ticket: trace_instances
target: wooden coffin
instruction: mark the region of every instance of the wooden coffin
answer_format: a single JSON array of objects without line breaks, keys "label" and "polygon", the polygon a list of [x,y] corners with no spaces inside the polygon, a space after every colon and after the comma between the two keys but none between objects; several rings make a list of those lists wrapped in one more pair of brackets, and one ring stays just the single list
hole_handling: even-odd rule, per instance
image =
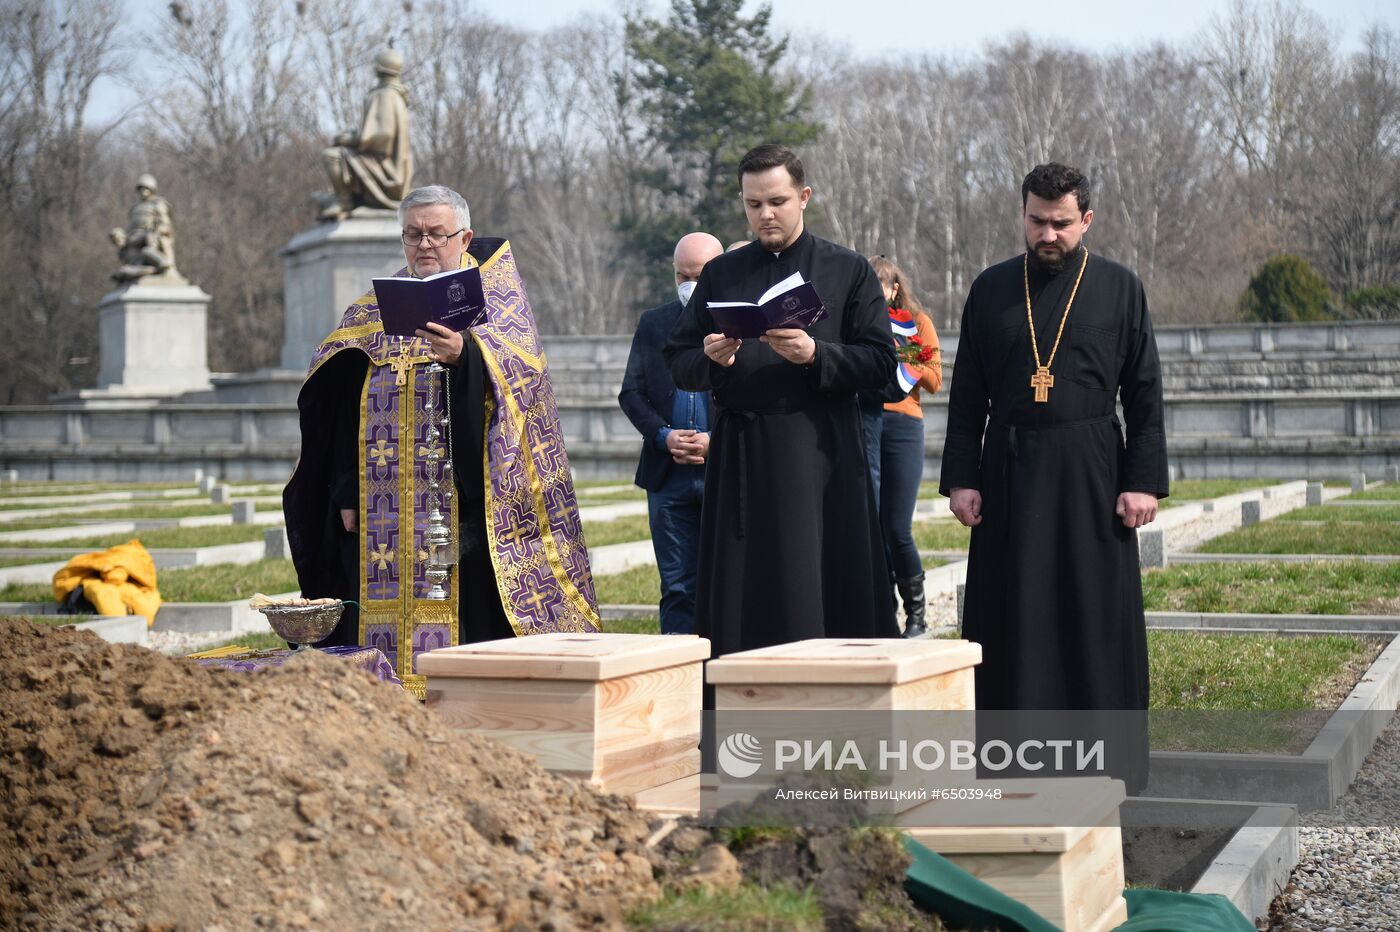
[{"label": "wooden coffin", "polygon": [[896,822],[908,835],[996,889],[1021,902],[1067,932],[1098,932],[1114,928],[1127,919],[1119,808],[1125,796],[1122,782],[1105,778],[987,779],[967,784],[967,790],[1001,790],[1001,801],[934,800],[902,813]]},{"label": "wooden coffin", "polygon": [[418,670],[427,676],[426,704],[454,727],[489,736],[535,756],[547,770],[584,778],[604,792],[633,793],[699,773],[703,663],[711,651],[708,640],[689,636],[560,633],[529,636],[440,649],[419,657]]},{"label": "wooden coffin", "polygon": [[970,710],[975,709],[973,667],[981,661],[981,645],[964,640],[928,639],[835,639],[807,640],[726,655],[711,661],[707,668],[708,681],[714,686],[717,711],[841,710],[917,711],[924,710]]}]

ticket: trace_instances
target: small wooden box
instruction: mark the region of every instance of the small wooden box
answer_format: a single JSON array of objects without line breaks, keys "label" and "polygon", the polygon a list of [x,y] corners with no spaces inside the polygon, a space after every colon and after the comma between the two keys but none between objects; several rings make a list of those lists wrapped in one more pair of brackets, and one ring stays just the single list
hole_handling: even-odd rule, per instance
[{"label": "small wooden box", "polygon": [[[1119,807],[1125,796],[1123,782],[1106,778],[975,780],[967,788],[1000,789],[1004,797],[999,801],[934,800],[900,814],[897,824],[911,837],[999,891],[1023,903],[1066,932],[1098,932],[1116,927],[1127,919]],[[967,824],[990,812],[996,813],[985,825]]]},{"label": "small wooden box", "polygon": [[689,636],[556,633],[493,641],[434,650],[420,657],[417,669],[427,676],[426,704],[453,726],[486,735],[536,756],[545,769],[586,779],[603,792],[633,793],[698,773],[702,707],[702,663],[711,653],[708,640]]},{"label": "small wooden box", "polygon": [[918,711],[975,709],[973,667],[981,661],[981,645],[964,640],[928,639],[813,639],[725,655],[708,663],[707,678],[715,688],[715,708],[721,711],[828,710]]}]

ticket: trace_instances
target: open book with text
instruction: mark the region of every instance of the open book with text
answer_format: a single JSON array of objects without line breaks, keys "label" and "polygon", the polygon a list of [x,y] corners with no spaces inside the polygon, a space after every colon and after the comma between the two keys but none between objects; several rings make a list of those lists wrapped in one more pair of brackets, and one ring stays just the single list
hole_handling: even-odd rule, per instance
[{"label": "open book with text", "polygon": [[459,332],[477,324],[485,316],[484,295],[479,267],[445,271],[425,278],[394,277],[374,278],[373,283],[384,332],[394,336],[411,337],[428,322],[435,322]]},{"label": "open book with text", "polygon": [[827,317],[825,306],[813,285],[798,272],[771,287],[755,303],[707,301],[707,307],[719,331],[732,338],[757,338],[770,329],[805,329]]}]

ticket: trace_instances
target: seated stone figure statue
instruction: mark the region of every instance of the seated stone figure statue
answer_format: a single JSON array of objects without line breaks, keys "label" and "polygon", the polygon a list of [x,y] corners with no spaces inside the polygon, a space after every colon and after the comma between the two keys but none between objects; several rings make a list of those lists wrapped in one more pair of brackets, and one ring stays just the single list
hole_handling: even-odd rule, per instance
[{"label": "seated stone figure statue", "polygon": [[337,220],[358,206],[395,210],[409,187],[412,175],[406,90],[398,78],[403,69],[403,58],[398,52],[388,49],[376,55],[375,70],[380,81],[367,97],[360,129],[336,135],[332,146],[323,150],[322,160],[333,187],[333,195],[323,196],[324,207],[320,220]]},{"label": "seated stone figure statue", "polygon": [[109,238],[118,248],[119,261],[123,264],[111,275],[118,282],[128,282],[158,273],[176,277],[173,249],[174,233],[169,203],[157,194],[157,182],[151,174],[143,174],[137,179],[136,188],[139,198],[130,210],[126,229],[115,228],[110,231]]}]

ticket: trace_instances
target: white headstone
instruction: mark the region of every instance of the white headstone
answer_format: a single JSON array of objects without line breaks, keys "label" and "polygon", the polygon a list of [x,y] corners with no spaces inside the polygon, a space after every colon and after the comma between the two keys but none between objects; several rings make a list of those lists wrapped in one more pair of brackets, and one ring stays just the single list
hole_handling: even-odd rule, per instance
[{"label": "white headstone", "polygon": [[1384,467],[1384,478],[1387,483],[1400,483],[1400,465],[1391,464]]},{"label": "white headstone", "polygon": [[201,493],[208,495],[213,492],[218,484],[217,477],[210,475],[205,475],[198,480],[198,487]]},{"label": "white headstone", "polygon": [[230,487],[226,484],[218,484],[211,490],[210,497],[213,504],[229,504],[232,500]]},{"label": "white headstone", "polygon": [[285,527],[268,528],[264,533],[265,551],[265,559],[291,559],[290,547]]},{"label": "white headstone", "polygon": [[1357,473],[1351,477],[1351,489],[1352,493],[1365,491],[1367,483],[1366,477],[1364,473]]},{"label": "white headstone", "polygon": [[1308,482],[1306,488],[1306,505],[1310,507],[1319,506],[1323,503],[1323,490],[1324,486],[1322,482]]},{"label": "white headstone", "polygon": [[256,511],[256,502],[249,500],[241,500],[232,502],[232,520],[234,524],[249,524],[254,522]]},{"label": "white headstone", "polygon": [[1252,499],[1241,502],[1241,520],[1242,526],[1249,526],[1259,523],[1261,516],[1261,501],[1256,499]]},{"label": "white headstone", "polygon": [[1140,558],[1140,566],[1144,568],[1161,568],[1167,566],[1167,559],[1164,529],[1145,527],[1138,530],[1138,542]]}]

